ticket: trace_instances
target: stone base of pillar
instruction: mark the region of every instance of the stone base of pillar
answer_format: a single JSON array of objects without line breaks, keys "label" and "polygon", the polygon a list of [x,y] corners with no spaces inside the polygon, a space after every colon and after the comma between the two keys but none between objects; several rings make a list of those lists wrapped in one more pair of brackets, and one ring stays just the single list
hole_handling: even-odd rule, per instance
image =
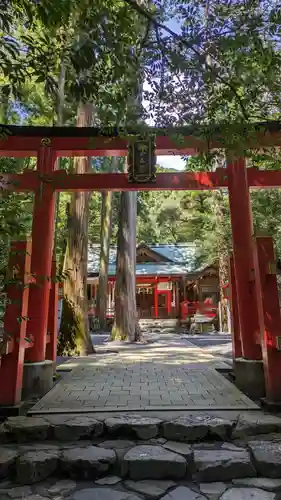
[{"label": "stone base of pillar", "polygon": [[1,405],[0,408],[0,417],[20,416],[25,415],[26,413],[26,409],[24,405],[24,403],[21,403],[17,405],[8,406],[10,405]]},{"label": "stone base of pillar", "polygon": [[261,402],[262,408],[264,408],[266,411],[274,413],[280,413],[281,411],[281,401],[279,402],[275,402],[271,401],[266,398],[261,398]]},{"label": "stone base of pillar", "polygon": [[233,369],[235,377],[235,382],[238,388],[248,396],[252,399],[257,400],[261,398],[265,397],[265,384],[263,364],[263,360],[249,360],[242,358],[236,358],[233,363]]},{"label": "stone base of pillar", "polygon": [[30,399],[39,397],[43,397],[53,386],[54,365],[52,360],[46,360],[41,362],[29,362],[24,364],[23,380],[22,395],[22,399]]}]

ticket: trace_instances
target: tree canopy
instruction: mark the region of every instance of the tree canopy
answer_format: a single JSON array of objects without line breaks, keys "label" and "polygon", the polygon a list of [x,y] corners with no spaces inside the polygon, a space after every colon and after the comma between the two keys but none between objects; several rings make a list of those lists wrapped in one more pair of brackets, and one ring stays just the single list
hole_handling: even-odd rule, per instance
[{"label": "tree canopy", "polygon": [[[248,151],[241,133],[242,127],[263,120],[280,119],[281,106],[280,95],[281,54],[280,50],[281,20],[281,6],[276,0],[156,0],[152,3],[133,0],[81,0],[43,1],[17,0],[3,0],[0,14],[0,123],[42,125],[75,124],[80,103],[92,103],[96,122],[100,127],[123,124],[126,117],[134,116],[134,98],[137,84],[143,85],[143,100],[137,105],[141,108],[142,120],[159,126],[201,124],[211,128],[218,124],[224,126],[226,147],[241,144],[250,164],[266,169],[280,168],[280,153],[274,150]],[[200,192],[139,192],[137,198],[137,242],[160,243],[196,241],[198,264],[216,260],[223,250],[224,256],[232,249],[227,190],[218,193]],[[11,239],[30,232],[32,207],[32,195],[2,193],[0,213],[1,237],[1,269],[7,264],[8,245]],[[274,237],[277,255],[281,256],[280,190],[262,190],[251,193],[254,225],[257,234],[268,234]],[[67,228],[69,195],[64,193],[59,199],[56,226],[57,255],[62,260]],[[223,151],[210,151],[196,159],[186,158],[186,170],[212,170],[225,164]],[[89,242],[99,242],[100,228],[101,195],[93,193],[89,201]],[[35,167],[34,159],[19,160],[0,158],[0,171],[16,172]],[[119,212],[119,195],[113,196],[112,241],[116,241]],[[107,168],[108,159],[93,159],[91,169],[98,171]],[[74,167],[72,159],[62,159],[60,167],[70,170]],[[136,73],[140,76],[141,82],[136,82]]]}]

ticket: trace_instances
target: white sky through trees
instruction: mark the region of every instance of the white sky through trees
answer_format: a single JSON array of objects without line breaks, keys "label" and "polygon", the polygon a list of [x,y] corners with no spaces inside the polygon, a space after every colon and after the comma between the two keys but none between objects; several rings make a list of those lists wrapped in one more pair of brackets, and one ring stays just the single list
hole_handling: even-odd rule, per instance
[{"label": "white sky through trees", "polygon": [[[169,168],[179,170],[179,171],[184,170],[186,161],[182,159],[182,157],[178,155],[166,155],[164,156],[158,156],[157,159],[157,164],[165,168]],[[171,29],[177,33],[180,33],[180,26],[179,21],[178,23],[176,19],[172,19],[165,23],[164,24],[166,25]],[[148,84],[145,85],[148,87]]]},{"label": "white sky through trees", "polygon": [[184,170],[185,165],[186,161],[181,158],[183,157],[176,155],[167,155],[163,156],[158,156],[157,159],[157,164],[161,166],[166,168],[170,168],[178,170]]}]

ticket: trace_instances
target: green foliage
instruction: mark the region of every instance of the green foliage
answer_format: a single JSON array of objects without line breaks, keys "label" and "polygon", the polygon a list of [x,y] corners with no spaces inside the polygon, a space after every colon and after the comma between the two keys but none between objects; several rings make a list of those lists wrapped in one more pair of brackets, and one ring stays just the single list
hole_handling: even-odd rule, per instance
[{"label": "green foliage", "polygon": [[60,2],[46,1],[42,2],[4,2],[5,6],[1,12],[0,23],[3,35],[0,45],[0,69],[3,76],[1,84],[2,103],[13,98],[21,99],[26,85],[39,85],[55,107],[59,98],[62,70],[64,68],[65,103],[64,116],[74,121],[77,103],[81,101],[94,101],[99,115],[108,121],[115,123],[123,119],[127,104],[127,97],[135,83],[135,76],[138,65],[138,56],[132,52],[132,47],[138,45],[140,29],[143,23],[132,9],[128,9],[124,2],[111,2],[111,0],[98,0],[94,4],[90,1],[64,0]]},{"label": "green foliage", "polygon": [[253,215],[254,228],[256,236],[272,236],[275,244],[276,256],[281,259],[281,193],[279,189],[265,189],[256,191],[252,190],[251,196]]},{"label": "green foliage", "polygon": [[[145,97],[148,102],[148,114],[154,114],[157,124],[165,126],[172,124],[190,125],[199,123],[206,125],[206,131],[200,135],[208,141],[211,131],[215,131],[217,125],[223,125],[224,143],[226,147],[234,144],[242,149],[247,148],[244,127],[259,121],[280,118],[280,24],[280,4],[276,1],[259,1],[243,0],[236,2],[217,0],[208,1],[200,0],[170,0],[155,3],[158,8],[152,17],[133,0],[127,0],[143,17],[150,18],[153,26],[150,43],[147,48],[146,73],[150,87],[145,93]],[[174,18],[177,22],[176,33],[161,23],[163,18]],[[176,137],[176,142],[180,142],[180,137]]]},{"label": "green foliage", "polygon": [[[32,213],[32,194],[26,193],[17,193],[2,189],[0,193],[1,198],[0,209],[0,269],[3,269],[7,263],[7,254],[11,239],[19,239],[26,236],[31,227]],[[17,173],[22,172],[23,162],[12,158],[0,158],[0,171],[3,173]]]},{"label": "green foliage", "polygon": [[[124,125],[124,116],[131,117],[135,112],[133,98],[143,78],[151,86],[142,93],[148,104],[143,117],[153,118],[158,126],[203,124],[211,130],[216,130],[216,124],[222,125],[226,147],[234,144],[249,156],[249,165],[267,169],[280,168],[280,154],[273,150],[248,152],[243,128],[261,120],[280,119],[280,76],[281,72],[280,43],[280,6],[277,1],[242,0],[237,2],[225,0],[176,0],[154,1],[152,10],[146,6],[146,2],[101,0],[64,0],[58,1],[2,0],[0,16],[0,122],[20,123],[33,125],[74,124],[76,120],[77,106],[80,101],[93,102],[96,110],[95,122],[101,126]],[[227,193],[141,191],[137,198],[137,241],[150,243],[195,241],[198,247],[198,265],[212,261],[231,250],[231,236]],[[2,192],[0,211],[0,261],[1,269],[7,265],[8,248],[11,239],[30,234],[32,201],[31,195]],[[281,256],[280,194],[278,190],[263,190],[252,193],[254,227],[257,234],[268,234],[274,237],[278,256]],[[56,235],[56,252],[61,265],[64,257],[67,231],[69,194],[60,195],[57,212]],[[224,165],[224,158],[221,151],[209,151],[197,158],[187,159],[186,170],[191,171],[206,171]],[[93,193],[90,198],[89,219],[89,242],[99,242],[101,198],[99,193]],[[21,172],[23,167],[34,168],[34,160],[22,161],[0,158],[0,172]],[[112,243],[116,242],[120,195],[116,193],[113,200],[113,228]],[[173,16],[178,18],[179,35],[160,24]],[[110,159],[94,159],[92,168],[97,171],[108,171]],[[72,342],[78,325],[73,322],[67,339],[69,353],[74,350]],[[60,168],[71,169],[71,161],[63,159]],[[183,139],[180,134],[172,139],[179,146]],[[66,304],[66,309],[71,319],[71,304]],[[202,135],[208,141],[210,133],[206,132]],[[124,165],[121,158],[119,169]]]}]

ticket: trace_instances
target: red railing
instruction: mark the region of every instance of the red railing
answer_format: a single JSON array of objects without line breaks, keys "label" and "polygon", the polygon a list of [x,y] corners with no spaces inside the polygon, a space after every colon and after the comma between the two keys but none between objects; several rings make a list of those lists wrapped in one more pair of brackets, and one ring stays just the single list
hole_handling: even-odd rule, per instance
[{"label": "red railing", "polygon": [[[141,320],[141,318],[146,319],[157,319],[154,306],[145,309],[137,308],[138,316]],[[162,319],[167,318],[176,318],[178,315],[178,310],[175,308],[171,308],[171,310],[169,314],[166,307],[160,307],[159,305],[158,310],[158,318]],[[113,319],[114,317],[114,308],[107,308],[106,315],[107,319]],[[93,307],[88,310],[88,315],[93,318],[97,318],[96,313],[96,309]]]},{"label": "red railing", "polygon": [[[185,301],[181,303],[181,312],[180,316],[182,320],[184,320],[195,315],[196,313],[203,314],[211,318],[215,318],[217,314],[217,306],[212,304],[204,303],[198,301],[194,302]],[[158,318],[176,318],[178,313],[176,309],[172,308],[170,313],[167,312],[167,308],[163,307],[158,307]],[[151,308],[143,310],[138,307],[138,314],[139,318],[147,318],[156,319],[155,308],[151,306]],[[106,315],[108,319],[114,318],[114,308],[108,308]],[[91,308],[88,312],[89,316],[95,317],[95,308]]]},{"label": "red railing", "polygon": [[181,319],[185,320],[186,319],[193,316],[198,313],[203,314],[211,318],[212,318],[216,317],[217,313],[217,308],[215,305],[207,303],[197,302],[193,302],[185,301],[181,303]]},{"label": "red railing", "polygon": [[[30,270],[32,248],[30,239],[27,241],[18,241],[12,242],[9,263],[8,267],[12,273],[10,281],[7,287],[7,303],[5,311],[3,332],[0,339],[1,343],[0,368],[0,405],[12,405],[19,404],[21,399],[23,372],[23,368],[26,351],[30,352],[38,340],[31,335],[27,336],[28,306],[30,285],[35,282]],[[58,299],[58,283],[55,282],[56,268],[55,263],[53,263],[52,276],[52,280],[49,279],[50,285],[50,292],[48,322],[48,329],[46,337],[46,350],[45,359],[55,361],[57,348],[57,321]]]}]

